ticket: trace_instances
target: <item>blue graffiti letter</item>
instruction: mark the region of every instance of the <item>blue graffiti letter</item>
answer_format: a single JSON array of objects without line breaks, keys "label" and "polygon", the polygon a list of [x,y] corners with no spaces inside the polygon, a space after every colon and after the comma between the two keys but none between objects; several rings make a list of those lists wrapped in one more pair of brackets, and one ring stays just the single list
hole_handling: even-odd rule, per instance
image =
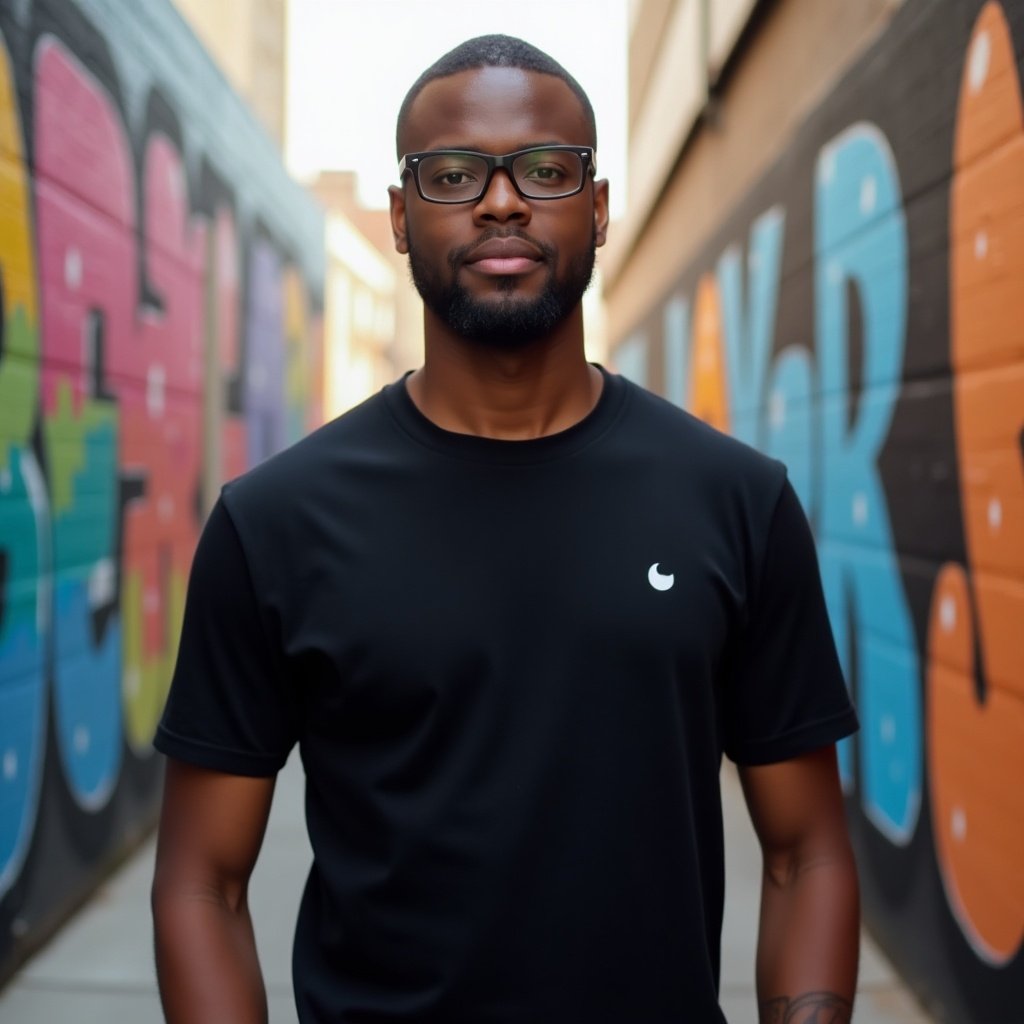
[{"label": "blue graffiti letter", "polygon": [[721,301],[732,432],[742,440],[757,447],[763,447],[763,439],[759,435],[759,415],[764,403],[764,388],[772,345],[780,280],[782,244],[785,222],[785,211],[776,205],[761,215],[751,228],[747,272],[747,302],[745,306],[739,248],[734,245],[729,246],[718,260],[717,275]]},{"label": "blue graffiti letter", "polygon": [[[907,290],[907,236],[898,175],[887,140],[872,124],[855,124],[821,150],[816,173],[815,218],[815,289],[823,479],[819,533],[822,575],[833,628],[848,681],[855,687],[863,729],[859,739],[864,812],[893,843],[906,844],[913,833],[921,800],[921,719],[919,666],[911,620],[893,546],[885,495],[878,476],[877,459],[887,436],[899,390],[905,341]],[[862,331],[861,381],[849,381],[852,302],[858,301]],[[851,766],[848,747],[841,758],[845,779],[849,782]]]}]

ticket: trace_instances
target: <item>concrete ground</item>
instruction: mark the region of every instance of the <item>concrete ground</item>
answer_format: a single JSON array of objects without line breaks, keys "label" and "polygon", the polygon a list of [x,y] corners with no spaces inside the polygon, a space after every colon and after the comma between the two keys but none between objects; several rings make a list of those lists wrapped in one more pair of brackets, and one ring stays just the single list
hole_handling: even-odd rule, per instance
[{"label": "concrete ground", "polygon": [[[150,840],[116,876],[98,890],[91,902],[0,992],[0,1024],[159,1024],[163,1020],[155,990],[148,898],[155,844]],[[266,838],[251,888],[251,900],[273,1024],[297,1024],[291,993],[290,952],[294,919],[310,855],[302,814],[302,775],[294,756],[280,777]],[[752,978],[761,869],[755,841],[734,771],[727,766],[722,777],[726,813],[727,893],[722,952],[722,1006],[731,1024],[754,1024],[757,1018]],[[933,1024],[900,983],[883,956],[865,934],[863,940],[859,991],[855,1018],[858,1024]]]}]

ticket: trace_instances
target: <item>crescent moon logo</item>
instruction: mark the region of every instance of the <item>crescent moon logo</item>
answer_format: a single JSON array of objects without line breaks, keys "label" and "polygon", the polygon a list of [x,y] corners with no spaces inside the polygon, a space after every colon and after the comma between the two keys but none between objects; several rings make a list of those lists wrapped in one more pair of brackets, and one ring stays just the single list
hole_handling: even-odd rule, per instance
[{"label": "crescent moon logo", "polygon": [[674,574],[663,574],[658,571],[660,563],[653,563],[648,570],[648,580],[652,588],[659,591],[668,591],[674,584]]}]

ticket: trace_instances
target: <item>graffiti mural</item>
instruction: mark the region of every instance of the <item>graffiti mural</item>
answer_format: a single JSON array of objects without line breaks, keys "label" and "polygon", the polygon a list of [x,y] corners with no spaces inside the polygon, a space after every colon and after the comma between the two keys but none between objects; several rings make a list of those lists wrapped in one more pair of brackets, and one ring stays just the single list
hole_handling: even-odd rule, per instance
[{"label": "graffiti mural", "polygon": [[1022,947],[1024,928],[1024,787],[1007,784],[1007,766],[1020,765],[1020,745],[1024,732],[1024,649],[1020,633],[1024,618],[1024,318],[1024,218],[1018,206],[1024,198],[1024,111],[1011,36],[1000,6],[984,8],[969,43],[958,103],[950,210],[950,334],[957,458],[967,561],[943,564],[933,594],[929,630],[929,767],[939,864],[951,906],[977,954],[994,964],[1006,964]]},{"label": "graffiti mural", "polygon": [[170,680],[192,551],[215,486],[287,444],[321,421],[323,229],[318,208],[286,177],[276,151],[165,0],[133,4],[114,14],[109,5],[85,0],[42,0],[0,7],[0,979],[153,820],[160,774],[150,743]]},{"label": "graffiti mural", "polygon": [[1024,464],[1024,8],[992,0],[906,1],[883,35],[805,123],[772,169],[726,218],[716,235],[647,318],[613,350],[615,364],[672,400],[784,462],[815,529],[831,623],[863,728],[839,750],[861,868],[867,922],[896,964],[946,1021],[1019,1022],[1024,995]]}]

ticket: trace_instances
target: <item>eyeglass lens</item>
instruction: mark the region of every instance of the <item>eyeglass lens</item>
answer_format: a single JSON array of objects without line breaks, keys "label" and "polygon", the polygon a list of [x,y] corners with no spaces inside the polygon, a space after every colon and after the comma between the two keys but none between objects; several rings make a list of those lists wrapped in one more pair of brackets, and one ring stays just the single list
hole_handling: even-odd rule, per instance
[{"label": "eyeglass lens", "polygon": [[[584,173],[583,160],[577,152],[563,150],[532,150],[518,156],[512,163],[512,174],[516,184],[522,193],[531,198],[554,198],[572,193],[580,188]],[[433,153],[423,158],[418,165],[419,185],[426,198],[442,201],[467,201],[482,196],[487,176],[487,162],[479,156],[463,153]]]}]

